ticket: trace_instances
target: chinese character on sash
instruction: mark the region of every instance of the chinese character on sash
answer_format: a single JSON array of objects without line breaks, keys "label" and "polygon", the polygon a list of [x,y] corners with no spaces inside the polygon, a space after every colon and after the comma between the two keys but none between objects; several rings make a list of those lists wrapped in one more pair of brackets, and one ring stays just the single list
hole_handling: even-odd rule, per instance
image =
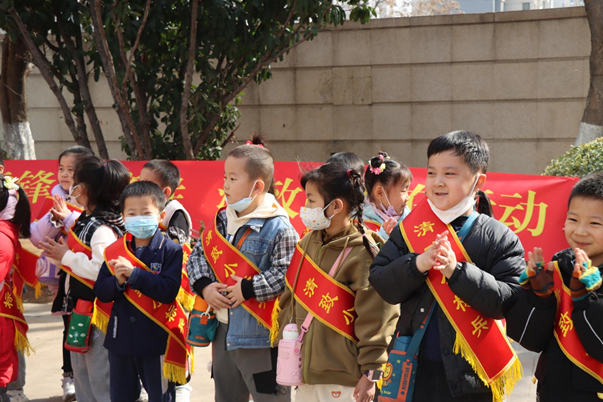
[{"label": "chinese character on sash", "polygon": [[5,294],[5,298],[4,305],[8,308],[12,308],[13,306],[13,299],[11,295],[10,296],[10,292],[6,292]]},{"label": "chinese character on sash", "polygon": [[338,296],[334,297],[336,298],[331,298],[328,291],[327,295],[323,295],[321,300],[319,304],[319,307],[323,308],[327,313],[328,315],[330,312],[331,307],[333,307],[334,303],[338,300]]},{"label": "chinese character on sash", "polygon": [[428,232],[433,232],[433,227],[435,224],[429,221],[425,221],[427,222],[424,222],[419,225],[415,225],[414,228],[414,232],[418,234],[416,235],[419,237],[425,236]]},{"label": "chinese character on sash", "polygon": [[233,263],[235,264],[224,264],[225,270],[225,276],[228,277],[233,275],[237,272],[233,269],[238,267],[238,263]]},{"label": "chinese character on sash", "polygon": [[565,313],[561,314],[559,321],[559,326],[562,332],[564,337],[566,337],[568,332],[569,331],[573,329],[573,322],[571,318],[569,316],[569,312],[566,311]]},{"label": "chinese character on sash", "polygon": [[166,320],[167,318],[169,322],[174,321],[175,318],[177,314],[176,307],[177,306],[173,305],[172,304],[166,313]]},{"label": "chinese character on sash", "polygon": [[178,328],[179,328],[181,333],[184,334],[185,332],[185,328],[184,330],[185,323],[184,319],[180,318],[182,319],[179,319],[179,321]]},{"label": "chinese character on sash", "polygon": [[205,243],[208,247],[212,239],[213,230],[209,230],[208,234],[207,235]]},{"label": "chinese character on sash", "polygon": [[354,306],[350,309],[346,310],[343,311],[344,317],[346,321],[346,325],[349,325],[354,322],[355,318],[353,314],[352,314],[355,310]]},{"label": "chinese character on sash", "polygon": [[223,253],[223,251],[219,250],[218,250],[217,246],[214,246],[211,252],[211,257],[214,263],[215,264],[220,257]]},{"label": "chinese character on sash", "polygon": [[306,284],[303,290],[305,295],[309,297],[310,299],[314,294],[315,289],[319,286],[315,283],[315,278],[310,278],[310,279],[306,281]]},{"label": "chinese character on sash", "polygon": [[473,325],[474,329],[472,333],[474,335],[478,334],[477,335],[478,339],[481,335],[482,330],[486,330],[490,328],[488,327],[487,326],[487,320],[482,317],[478,315],[471,323]]},{"label": "chinese character on sash", "polygon": [[464,312],[466,311],[467,303],[465,302],[457,296],[455,295],[453,303],[456,305],[456,310],[458,311],[459,309],[463,311]]}]

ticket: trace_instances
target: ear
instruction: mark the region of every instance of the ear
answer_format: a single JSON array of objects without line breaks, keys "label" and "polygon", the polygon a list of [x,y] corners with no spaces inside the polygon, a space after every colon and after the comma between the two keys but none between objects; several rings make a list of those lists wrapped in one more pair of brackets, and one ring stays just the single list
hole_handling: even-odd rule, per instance
[{"label": "ear", "polygon": [[4,173],[5,168],[4,165],[0,164],[0,175]]},{"label": "ear", "polygon": [[257,194],[261,194],[264,192],[265,188],[265,184],[263,180],[257,180],[255,183],[253,192],[256,192],[257,190]]},{"label": "ear", "polygon": [[164,209],[159,215],[159,222],[161,222],[165,219],[166,213],[166,212]]},{"label": "ear", "polygon": [[475,191],[480,190],[485,184],[487,180],[487,178],[486,174],[480,174],[479,178],[476,185]]},{"label": "ear", "polygon": [[372,193],[373,198],[381,202],[383,202],[384,197],[385,193],[385,190],[383,186],[379,184],[374,187]]},{"label": "ear", "polygon": [[344,211],[345,209],[345,205],[341,199],[338,198],[334,200],[331,205],[332,211],[332,215],[335,215]]},{"label": "ear", "polygon": [[163,190],[163,192],[166,198],[166,200],[169,200],[172,195],[172,192],[170,187],[164,187]]}]

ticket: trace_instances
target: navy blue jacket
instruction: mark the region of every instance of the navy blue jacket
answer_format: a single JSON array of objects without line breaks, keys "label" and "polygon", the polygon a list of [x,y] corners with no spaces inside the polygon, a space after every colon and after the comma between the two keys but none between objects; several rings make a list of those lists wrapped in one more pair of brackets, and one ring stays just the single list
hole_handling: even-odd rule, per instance
[{"label": "navy blue jacket", "polygon": [[173,302],[177,297],[181,283],[183,255],[181,246],[165,238],[159,230],[154,234],[149,245],[135,250],[135,239],[128,245],[137,257],[149,267],[154,273],[136,267],[125,285],[121,287],[104,263],[94,286],[95,295],[103,302],[114,302],[107,330],[107,334],[104,345],[108,350],[115,353],[140,356],[159,356],[165,353],[168,337],[167,332],[145,315],[126,299],[123,293],[126,287],[138,290],[155,301],[165,304]]}]

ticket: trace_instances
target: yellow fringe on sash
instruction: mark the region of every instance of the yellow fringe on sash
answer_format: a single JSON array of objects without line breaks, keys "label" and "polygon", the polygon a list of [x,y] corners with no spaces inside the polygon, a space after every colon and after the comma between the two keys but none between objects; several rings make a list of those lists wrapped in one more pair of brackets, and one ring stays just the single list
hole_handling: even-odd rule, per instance
[{"label": "yellow fringe on sash", "polygon": [[177,300],[181,303],[185,310],[190,311],[193,309],[194,305],[195,296],[192,296],[184,291],[184,289],[180,288],[180,289],[177,296]]},{"label": "yellow fringe on sash", "polygon": [[168,362],[164,361],[163,364],[163,373],[164,377],[170,381],[183,385],[187,383],[186,368],[178,366]]},{"label": "yellow fringe on sash", "polygon": [[35,299],[39,299],[41,295],[42,291],[42,284],[38,281],[37,280],[34,286],[35,294]]},{"label": "yellow fringe on sash", "polygon": [[275,300],[275,305],[273,309],[271,319],[272,317],[272,328],[270,328],[270,339],[271,347],[274,347],[274,345],[279,333],[279,330],[278,317],[281,310],[280,305],[280,300],[278,297],[276,301]]},{"label": "yellow fringe on sash", "polygon": [[99,309],[95,306],[93,310],[93,313],[91,323],[94,325],[104,333],[106,334],[108,325],[109,317],[107,317],[99,311]]},{"label": "yellow fringe on sash", "polygon": [[24,354],[25,354],[30,357],[30,353],[35,352],[35,351],[31,346],[26,336],[25,336],[18,331],[16,327],[15,328],[15,347],[19,353]]},{"label": "yellow fringe on sash", "polygon": [[453,348],[453,352],[458,355],[459,354],[468,362],[481,380],[491,390],[493,397],[493,402],[502,402],[506,395],[510,395],[516,383],[523,375],[523,370],[518,357],[516,356],[515,360],[509,368],[497,379],[489,385],[487,381],[487,376],[483,369],[477,362],[477,358],[474,354],[462,335],[457,332],[455,342]]}]

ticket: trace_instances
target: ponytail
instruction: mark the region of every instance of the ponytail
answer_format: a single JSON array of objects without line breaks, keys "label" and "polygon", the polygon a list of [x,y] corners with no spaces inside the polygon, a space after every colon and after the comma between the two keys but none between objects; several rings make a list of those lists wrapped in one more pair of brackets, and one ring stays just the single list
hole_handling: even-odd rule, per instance
[{"label": "ponytail", "polygon": [[[354,213],[352,216],[356,223],[355,225],[357,229],[362,235],[363,244],[368,253],[374,258],[376,257],[376,253],[370,243],[366,235],[363,218],[363,213],[365,194],[365,187],[360,174],[354,169],[348,169],[347,174],[352,183],[353,188],[354,202],[353,209]],[[351,204],[350,208],[352,208]]]},{"label": "ponytail", "polygon": [[119,202],[120,196],[124,188],[129,184],[130,178],[130,173],[121,162],[114,160],[110,160],[106,162],[96,156],[91,156],[81,159],[77,164],[74,176],[74,184],[84,184],[86,188],[88,198],[91,204],[108,212],[119,213]]},{"label": "ponytail", "polygon": [[486,215],[490,217],[494,217],[491,202],[487,194],[483,190],[478,190],[476,194],[476,210],[478,213]]}]

